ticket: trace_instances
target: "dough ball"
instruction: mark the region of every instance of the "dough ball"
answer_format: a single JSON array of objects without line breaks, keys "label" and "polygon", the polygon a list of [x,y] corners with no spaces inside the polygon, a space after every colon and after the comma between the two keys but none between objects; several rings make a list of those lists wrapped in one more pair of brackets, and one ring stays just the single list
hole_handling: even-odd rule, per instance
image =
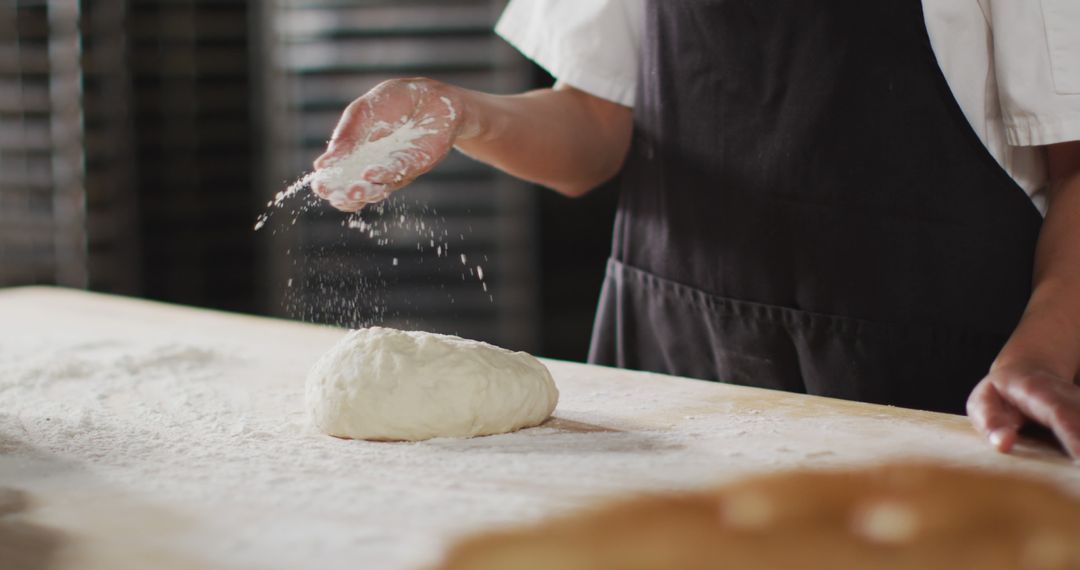
[{"label": "dough ball", "polygon": [[551,375],[544,365],[527,353],[510,351],[485,343],[447,335],[373,327],[350,332],[314,364],[307,377],[306,400],[311,420],[318,429],[336,437],[388,441],[415,441],[438,437],[469,437],[505,433],[540,424],[550,416],[558,401],[558,392]]},{"label": "dough ball", "polygon": [[809,569],[950,569],[954,568],[1066,570],[1080,568],[1080,500],[1047,483],[1022,476],[930,465],[895,464],[871,468],[830,471],[797,471],[748,479],[713,490],[638,497],[524,528],[474,537],[453,548],[440,570],[536,570],[557,568],[568,570],[680,570],[804,568]]}]

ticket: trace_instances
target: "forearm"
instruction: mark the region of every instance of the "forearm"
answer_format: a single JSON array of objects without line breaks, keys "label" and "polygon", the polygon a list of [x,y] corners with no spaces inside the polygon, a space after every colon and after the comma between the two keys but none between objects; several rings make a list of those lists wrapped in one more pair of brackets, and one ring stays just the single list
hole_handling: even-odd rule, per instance
[{"label": "forearm", "polygon": [[498,96],[448,86],[464,105],[464,123],[454,145],[462,152],[517,177],[543,185],[569,196],[579,196],[614,176],[621,166],[630,143],[632,126],[631,109],[602,100],[571,88],[544,89],[518,95]]},{"label": "forearm", "polygon": [[1054,182],[1047,214],[1038,244],[1033,281],[1033,294],[1020,324],[994,363],[995,368],[1022,365],[1038,366],[1062,378],[1076,378],[1080,372],[1080,172],[1071,172]]}]

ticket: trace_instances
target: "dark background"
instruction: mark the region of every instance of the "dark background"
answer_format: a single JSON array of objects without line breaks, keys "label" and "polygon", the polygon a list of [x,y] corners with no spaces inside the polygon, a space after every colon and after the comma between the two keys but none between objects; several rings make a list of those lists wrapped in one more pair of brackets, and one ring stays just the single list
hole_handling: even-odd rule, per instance
[{"label": "dark background", "polygon": [[[251,227],[270,197],[299,175],[324,142],[340,109],[379,79],[423,75],[501,93],[551,85],[552,78],[508,48],[490,32],[503,2],[474,0],[353,2],[313,1],[85,0],[69,3],[18,0],[0,5],[0,286],[57,284],[192,305],[350,326],[379,323],[463,334],[561,359],[584,360],[610,237],[616,191],[608,186],[576,200],[514,181],[458,156],[432,173],[424,188],[406,189],[386,216],[406,216],[458,231],[470,259],[487,258],[492,301],[460,270],[423,265],[405,249],[380,248],[340,229],[342,216],[319,206],[298,217],[298,225],[255,233]],[[402,269],[387,263],[391,255],[402,259]]]}]

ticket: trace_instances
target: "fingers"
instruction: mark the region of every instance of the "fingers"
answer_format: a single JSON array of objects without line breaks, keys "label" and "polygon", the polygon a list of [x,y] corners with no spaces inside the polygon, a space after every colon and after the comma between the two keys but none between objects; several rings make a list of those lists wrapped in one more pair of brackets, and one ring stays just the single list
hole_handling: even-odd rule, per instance
[{"label": "fingers", "polygon": [[331,206],[340,211],[346,213],[354,213],[359,211],[369,203],[365,202],[338,202],[330,201]]},{"label": "fingers", "polygon": [[986,437],[997,450],[1006,453],[1010,450],[1016,441],[1018,432],[1024,421],[1022,414],[1013,406],[1001,398],[992,382],[984,379],[972,392],[967,403],[968,416],[977,430]]},{"label": "fingers", "polygon": [[400,166],[393,165],[389,166],[380,166],[371,168],[364,174],[363,179],[372,185],[388,191],[396,190],[405,185],[412,180],[411,176],[406,178],[407,170]]},{"label": "fingers", "polygon": [[321,181],[316,180],[311,183],[311,190],[317,195],[321,198],[326,199],[330,199],[331,192],[329,188]]},{"label": "fingers", "polygon": [[359,185],[351,185],[345,192],[335,191],[321,181],[314,181],[312,184],[312,191],[325,200],[334,208],[344,212],[354,212],[359,210],[368,204],[379,200],[373,200],[369,197],[375,193],[370,191]]},{"label": "fingers", "polygon": [[346,156],[357,143],[359,136],[354,134],[337,136],[329,141],[327,150],[314,160],[313,165],[316,170],[330,166],[335,162]]},{"label": "fingers", "polygon": [[329,142],[327,151],[315,161],[315,168],[319,169],[348,153],[360,142],[374,142],[390,134],[401,121],[416,114],[420,105],[419,90],[415,81],[403,80],[389,80],[380,84],[364,95],[347,106],[340,119]]},{"label": "fingers", "polygon": [[351,192],[351,188],[349,193],[331,195],[327,200],[334,208],[340,211],[350,213],[358,211],[371,202],[362,198]]},{"label": "fingers", "polygon": [[1042,374],[997,375],[990,378],[996,391],[1004,401],[1010,404],[1027,417],[1051,429],[1067,452],[1074,458],[1080,459],[1080,387],[1052,376]]},{"label": "fingers", "polygon": [[[403,148],[391,151],[389,159],[375,159],[358,179],[352,174],[347,180],[342,171],[320,173],[319,179],[311,185],[314,193],[332,202],[337,209],[347,209],[382,200],[390,193],[405,186],[434,167],[452,148],[457,112],[449,98],[440,96],[427,87],[424,80],[391,80],[381,84],[349,105],[343,113],[324,153],[314,161],[315,171],[329,171],[361,144],[373,144],[409,124],[421,125],[422,129],[412,140],[404,141]],[[349,164],[350,170],[363,165]]]},{"label": "fingers", "polygon": [[391,189],[384,185],[378,184],[362,184],[354,184],[349,186],[345,193],[348,201],[353,202],[375,203],[384,199],[389,195]]},{"label": "fingers", "polygon": [[335,162],[348,154],[349,150],[355,146],[357,138],[354,136],[344,136],[331,139],[325,152],[315,159],[312,166],[317,170],[330,166]]},{"label": "fingers", "polygon": [[366,171],[363,178],[367,181],[376,184],[386,186],[393,190],[399,189],[433,168],[437,161],[427,152],[418,147],[396,152],[389,164],[374,166]]},{"label": "fingers", "polygon": [[332,151],[328,146],[328,150],[318,157],[317,157],[313,163],[314,169],[318,170],[327,166],[337,159],[340,158],[337,152]]}]

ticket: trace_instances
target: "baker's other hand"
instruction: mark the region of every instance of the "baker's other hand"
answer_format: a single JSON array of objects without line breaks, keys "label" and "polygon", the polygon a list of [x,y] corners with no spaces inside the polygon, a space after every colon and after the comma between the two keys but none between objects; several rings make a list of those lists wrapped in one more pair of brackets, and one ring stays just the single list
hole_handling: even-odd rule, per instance
[{"label": "baker's other hand", "polygon": [[[341,211],[357,211],[367,204],[379,201],[430,170],[449,153],[465,124],[465,107],[459,89],[430,79],[416,78],[385,81],[347,106],[335,128],[325,153],[315,160],[316,175],[312,183],[312,190]],[[370,149],[373,163],[350,163],[343,160],[358,147]],[[344,169],[331,176],[326,169],[340,165]],[[373,144],[390,136],[395,136],[381,145]],[[400,144],[386,144],[398,140]]]},{"label": "baker's other hand", "polygon": [[1071,380],[1037,367],[1025,365],[1016,365],[995,369],[974,388],[967,402],[968,415],[976,428],[1001,452],[1008,452],[1017,441],[1019,429],[1027,422],[1035,422],[1050,429],[1073,458],[1080,459],[1080,387]]}]

